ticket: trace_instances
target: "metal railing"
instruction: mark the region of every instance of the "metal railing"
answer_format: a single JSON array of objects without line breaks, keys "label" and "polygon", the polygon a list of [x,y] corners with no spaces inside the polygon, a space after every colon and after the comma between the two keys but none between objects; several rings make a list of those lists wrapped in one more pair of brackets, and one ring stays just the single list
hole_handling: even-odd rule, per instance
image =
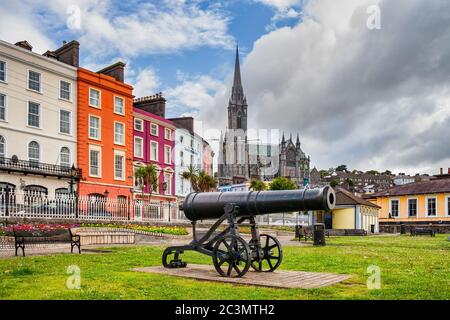
[{"label": "metal railing", "polygon": [[11,172],[17,172],[39,174],[49,176],[64,177],[77,179],[81,177],[81,169],[73,168],[75,167],[56,165],[50,164],[34,161],[20,160],[16,158],[8,158],[0,157],[0,170]]}]

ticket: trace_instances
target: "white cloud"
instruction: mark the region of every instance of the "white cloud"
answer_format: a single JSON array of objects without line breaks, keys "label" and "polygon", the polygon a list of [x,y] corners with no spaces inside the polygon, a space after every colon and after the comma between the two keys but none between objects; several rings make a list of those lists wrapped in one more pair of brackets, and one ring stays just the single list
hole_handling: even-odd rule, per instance
[{"label": "white cloud", "polygon": [[152,95],[157,91],[160,85],[159,79],[155,71],[152,68],[148,67],[144,69],[139,71],[138,70],[136,77],[130,81],[133,85],[134,88],[133,93],[136,97],[140,97]]}]

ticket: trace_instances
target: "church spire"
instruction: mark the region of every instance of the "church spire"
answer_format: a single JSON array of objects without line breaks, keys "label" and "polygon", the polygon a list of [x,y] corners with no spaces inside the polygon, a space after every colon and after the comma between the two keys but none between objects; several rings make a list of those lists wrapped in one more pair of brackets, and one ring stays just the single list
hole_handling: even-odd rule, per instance
[{"label": "church spire", "polygon": [[239,48],[237,44],[236,46],[236,53],[235,64],[234,77],[231,100],[236,101],[240,101],[244,99],[243,87],[242,84],[240,68],[239,53]]}]

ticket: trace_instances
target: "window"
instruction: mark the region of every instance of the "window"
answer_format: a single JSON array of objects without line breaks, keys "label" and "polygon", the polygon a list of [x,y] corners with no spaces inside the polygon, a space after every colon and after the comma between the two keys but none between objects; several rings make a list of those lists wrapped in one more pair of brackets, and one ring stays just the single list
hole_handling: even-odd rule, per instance
[{"label": "window", "polygon": [[114,125],[114,143],[117,144],[123,145],[125,144],[124,133],[124,124],[119,122],[115,122]]},{"label": "window", "polygon": [[124,99],[120,97],[115,96],[114,99],[114,112],[120,114],[124,115]]},{"label": "window", "polygon": [[0,61],[0,81],[6,82],[7,81],[6,68],[6,62],[2,61]]},{"label": "window", "polygon": [[40,73],[29,70],[28,73],[28,89],[39,92],[41,92],[41,75]]},{"label": "window", "polygon": [[184,137],[182,136],[180,136],[180,143],[183,143],[184,139]]},{"label": "window", "polygon": [[71,112],[64,110],[60,110],[60,133],[69,134],[71,133]]},{"label": "window", "polygon": [[98,149],[90,149],[89,158],[89,172],[90,176],[96,177],[100,177],[101,174],[100,169],[100,150]]},{"label": "window", "polygon": [[135,118],[134,121],[134,129],[138,131],[142,132],[144,131],[143,126],[143,120],[141,119]]},{"label": "window", "polygon": [[6,121],[6,95],[0,94],[0,120]]},{"label": "window", "polygon": [[164,176],[164,180],[166,185],[164,186],[166,187],[165,194],[167,195],[171,195],[172,185],[172,174],[169,173],[165,173]]},{"label": "window", "polygon": [[430,216],[436,216],[436,198],[427,198],[427,215]]},{"label": "window", "polygon": [[164,163],[167,164],[171,164],[171,147],[166,145],[165,147],[164,145]]},{"label": "window", "polygon": [[65,100],[70,101],[71,99],[71,84],[68,82],[60,80],[60,98]]},{"label": "window", "polygon": [[100,108],[100,91],[92,88],[90,88],[89,91],[89,105],[98,108]]},{"label": "window", "polygon": [[151,135],[158,136],[158,126],[157,124],[153,124],[152,122],[151,126],[151,130],[150,131]]},{"label": "window", "polygon": [[89,115],[89,138],[99,140],[101,136],[100,127],[100,118],[91,115],[90,117]]},{"label": "window", "polygon": [[114,155],[114,173],[115,179],[124,180],[124,170],[125,158],[123,154],[120,154],[118,153]]},{"label": "window", "polygon": [[40,148],[39,144],[35,141],[33,141],[29,143],[28,148],[28,158],[30,162],[39,162],[40,160]]},{"label": "window", "polygon": [[180,153],[180,166],[182,166],[183,168],[184,164],[184,153],[182,150]]},{"label": "window", "polygon": [[390,212],[392,217],[398,217],[399,215],[399,200],[391,200],[391,212]]},{"label": "window", "polygon": [[30,102],[28,104],[28,126],[39,128],[40,128],[40,106],[38,103]]},{"label": "window", "polygon": [[446,209],[446,212],[449,217],[450,215],[450,195],[448,198],[447,196],[446,207],[447,205]]},{"label": "window", "polygon": [[151,141],[150,144],[150,160],[154,161],[158,161],[158,143],[154,141]]},{"label": "window", "polygon": [[167,140],[171,140],[171,130],[169,128],[165,128],[165,139]]},{"label": "window", "polygon": [[0,136],[0,158],[5,158],[6,156],[6,139],[2,136]]},{"label": "window", "polygon": [[417,199],[408,199],[408,214],[410,217],[415,216],[417,216]]},{"label": "window", "polygon": [[136,157],[143,158],[143,139],[140,137],[134,137],[134,156]]},{"label": "window", "polygon": [[60,165],[64,167],[69,168],[71,164],[70,163],[70,152],[69,148],[65,147],[62,147],[60,151]]}]

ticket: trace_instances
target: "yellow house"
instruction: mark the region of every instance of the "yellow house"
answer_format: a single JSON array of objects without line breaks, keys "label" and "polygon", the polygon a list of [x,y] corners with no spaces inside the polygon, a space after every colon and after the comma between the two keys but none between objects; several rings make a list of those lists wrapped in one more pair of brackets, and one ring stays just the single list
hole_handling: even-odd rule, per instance
[{"label": "yellow house", "polygon": [[397,186],[378,193],[372,194],[367,196],[367,200],[381,207],[380,214],[380,226],[387,230],[391,227],[402,224],[408,225],[437,224],[441,227],[447,226],[450,230],[450,178],[445,176],[441,178],[438,177],[429,181],[426,181]]},{"label": "yellow house", "polygon": [[362,229],[370,233],[379,233],[379,206],[371,202],[365,200],[342,188],[338,187],[335,188],[336,196],[336,205],[332,212],[327,212],[319,211],[315,213],[314,219],[314,223],[325,223],[327,229],[333,229],[337,230],[346,229]]}]

